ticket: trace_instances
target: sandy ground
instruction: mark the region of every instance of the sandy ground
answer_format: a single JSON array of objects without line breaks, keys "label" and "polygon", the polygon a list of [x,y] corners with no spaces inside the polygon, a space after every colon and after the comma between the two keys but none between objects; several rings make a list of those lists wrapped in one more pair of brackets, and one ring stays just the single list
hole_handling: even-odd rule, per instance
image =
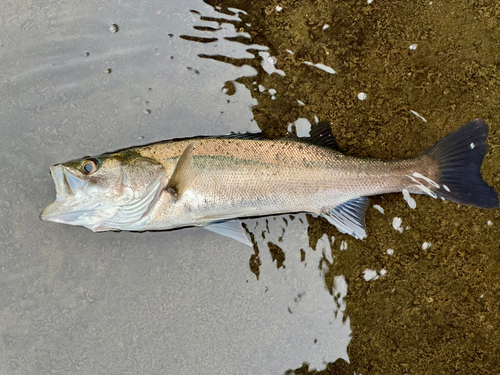
[{"label": "sandy ground", "polygon": [[[269,46],[271,54],[278,58],[277,68],[286,71],[286,77],[265,74],[261,68],[258,77],[240,80],[250,88],[253,82],[277,89],[276,99],[272,101],[269,94],[253,91],[260,104],[254,108],[254,115],[259,125],[272,136],[284,135],[288,123],[304,117],[330,121],[340,149],[347,154],[385,159],[410,157],[477,116],[490,123],[489,143],[491,147],[483,164],[482,174],[486,181],[500,192],[500,118],[498,108],[500,100],[500,2],[484,0],[424,1],[376,0],[370,4],[365,1],[249,1],[229,0],[210,4],[243,9],[249,14],[242,19],[252,25],[248,29],[253,42]],[[324,374],[441,374],[447,373],[496,374],[500,369],[500,323],[499,242],[500,210],[486,210],[437,201],[424,196],[415,197],[417,209],[410,209],[401,194],[372,198],[372,204],[380,204],[386,211],[383,215],[371,207],[367,213],[368,237],[366,241],[357,241],[339,233],[322,219],[311,219],[311,245],[325,232],[335,237],[335,268],[332,274],[345,274],[349,285],[347,312],[351,319],[353,337],[348,351],[351,363],[340,361],[329,365]],[[387,276],[366,283],[362,276],[366,268],[387,270]],[[304,65],[303,61],[325,64],[335,69],[336,75]],[[401,234],[392,228],[393,217],[401,217],[405,231]],[[341,240],[348,242],[348,251],[339,251]],[[357,99],[360,92],[368,94],[364,101]],[[431,242],[430,248],[422,250],[423,242]],[[427,122],[412,114],[410,109],[423,116]],[[307,365],[295,373],[307,373]],[[394,249],[394,256],[387,255],[388,248]]]}]

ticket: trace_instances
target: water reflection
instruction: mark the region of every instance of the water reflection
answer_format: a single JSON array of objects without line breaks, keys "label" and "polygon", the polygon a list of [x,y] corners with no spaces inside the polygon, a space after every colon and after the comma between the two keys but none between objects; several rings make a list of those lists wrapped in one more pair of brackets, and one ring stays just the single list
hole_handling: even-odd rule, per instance
[{"label": "water reflection", "polygon": [[257,102],[237,78],[255,75],[264,58],[269,71],[272,56],[260,53],[269,48],[252,44],[236,10],[218,10],[198,0],[138,3],[124,0],[114,8],[79,1],[68,8],[56,0],[0,14],[5,47],[0,59],[2,117],[0,203],[5,219],[0,229],[0,244],[3,268],[0,280],[3,292],[4,336],[0,349],[10,367],[24,374],[88,372],[153,373],[170,372],[180,374],[207,373],[215,374],[280,373],[306,362],[319,369],[327,362],[346,357],[350,329],[349,320],[344,317],[346,285],[342,276],[335,278],[334,285],[325,285],[324,275],[332,260],[329,239],[321,239],[316,250],[309,247],[306,216],[247,220],[247,227],[254,234],[258,252],[216,234],[194,229],[162,233],[92,233],[84,228],[63,226],[39,221],[38,214],[54,198],[54,188],[47,166],[79,157],[174,137],[258,130],[251,109]]}]

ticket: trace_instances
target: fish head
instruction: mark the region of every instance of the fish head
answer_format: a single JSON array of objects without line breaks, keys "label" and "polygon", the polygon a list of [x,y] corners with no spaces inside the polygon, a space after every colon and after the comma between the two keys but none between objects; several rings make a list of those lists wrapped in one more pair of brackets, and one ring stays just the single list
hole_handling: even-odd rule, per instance
[{"label": "fish head", "polygon": [[128,229],[145,216],[154,204],[165,185],[163,165],[157,161],[143,156],[136,152],[128,150],[117,153],[85,158],[71,161],[50,167],[51,174],[55,184],[56,192],[56,200],[41,213],[40,218],[47,221],[83,226],[95,231]]}]

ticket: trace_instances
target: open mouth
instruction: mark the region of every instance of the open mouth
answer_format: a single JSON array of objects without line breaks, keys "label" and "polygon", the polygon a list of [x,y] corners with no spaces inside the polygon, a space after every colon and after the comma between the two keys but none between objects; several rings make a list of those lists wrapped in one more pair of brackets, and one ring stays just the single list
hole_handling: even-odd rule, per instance
[{"label": "open mouth", "polygon": [[[151,184],[143,195],[121,204],[118,197],[116,202],[108,200],[102,201],[101,193],[86,181],[74,176],[63,164],[50,167],[56,190],[56,200],[44,209],[40,216],[42,220],[68,224],[84,226],[94,231],[117,230],[135,230],[141,227],[140,221],[147,216],[158,199],[164,187],[164,177],[161,173]],[[124,171],[121,184],[126,186],[128,178]]]},{"label": "open mouth", "polygon": [[88,215],[99,205],[88,199],[82,193],[89,183],[74,176],[62,165],[59,164],[54,166],[50,167],[51,174],[55,184],[56,192],[56,200],[44,209],[40,216],[41,220],[72,224],[83,216]]}]

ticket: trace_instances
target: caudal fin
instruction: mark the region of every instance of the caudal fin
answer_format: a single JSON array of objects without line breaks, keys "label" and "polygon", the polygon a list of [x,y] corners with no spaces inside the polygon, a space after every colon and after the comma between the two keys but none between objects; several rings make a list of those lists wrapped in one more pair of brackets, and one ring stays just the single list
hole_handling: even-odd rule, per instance
[{"label": "caudal fin", "polygon": [[488,126],[484,120],[478,118],[470,122],[454,132],[449,134],[434,145],[425,150],[421,155],[428,155],[439,162],[440,170],[439,186],[433,191],[437,196],[449,200],[462,204],[472,205],[483,208],[498,208],[498,196],[494,189],[483,180],[479,170],[488,147],[486,143],[488,132]]}]

